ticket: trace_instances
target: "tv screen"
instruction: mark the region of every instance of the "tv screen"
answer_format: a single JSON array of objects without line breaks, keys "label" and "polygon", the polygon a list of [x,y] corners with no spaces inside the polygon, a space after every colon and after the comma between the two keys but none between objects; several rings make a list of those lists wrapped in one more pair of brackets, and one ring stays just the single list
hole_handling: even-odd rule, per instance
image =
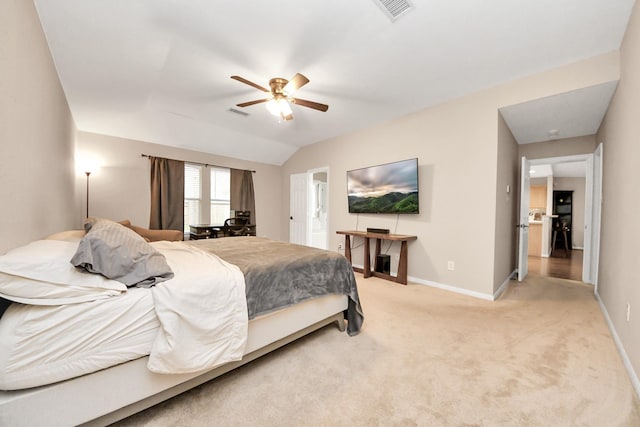
[{"label": "tv screen", "polygon": [[347,171],[347,186],[349,213],[378,213],[401,214],[419,214],[418,179],[418,158],[406,160],[353,170]]}]

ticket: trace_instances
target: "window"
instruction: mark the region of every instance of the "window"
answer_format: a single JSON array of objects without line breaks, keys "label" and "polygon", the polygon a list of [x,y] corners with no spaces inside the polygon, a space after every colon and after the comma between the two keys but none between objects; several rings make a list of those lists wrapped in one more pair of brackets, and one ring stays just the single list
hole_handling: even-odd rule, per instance
[{"label": "window", "polygon": [[[205,223],[214,224],[223,224],[225,220],[230,216],[230,169],[210,166],[206,167],[201,165],[185,163],[184,221],[184,231],[189,233],[189,225]],[[210,194],[210,201],[207,205],[205,198],[202,197],[208,193]],[[208,168],[210,173],[204,172]]]},{"label": "window", "polygon": [[211,167],[210,174],[210,224],[223,224],[230,214],[230,170],[226,168]]},{"label": "window", "polygon": [[185,163],[185,180],[184,203],[184,231],[188,233],[190,224],[201,224],[201,215],[202,175],[202,166]]}]

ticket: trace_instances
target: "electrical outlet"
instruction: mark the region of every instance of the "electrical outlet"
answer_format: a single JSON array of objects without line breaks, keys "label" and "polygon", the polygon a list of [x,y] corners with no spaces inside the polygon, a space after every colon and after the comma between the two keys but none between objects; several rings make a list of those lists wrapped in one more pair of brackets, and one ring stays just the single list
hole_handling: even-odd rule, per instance
[{"label": "electrical outlet", "polygon": [[629,322],[630,320],[630,305],[628,302],[627,304],[626,317],[626,321]]},{"label": "electrical outlet", "polygon": [[447,268],[448,270],[453,271],[455,270],[455,265],[454,261],[448,261]]},{"label": "electrical outlet", "polygon": [[341,251],[343,250],[343,244],[339,243],[338,246],[338,250]]}]

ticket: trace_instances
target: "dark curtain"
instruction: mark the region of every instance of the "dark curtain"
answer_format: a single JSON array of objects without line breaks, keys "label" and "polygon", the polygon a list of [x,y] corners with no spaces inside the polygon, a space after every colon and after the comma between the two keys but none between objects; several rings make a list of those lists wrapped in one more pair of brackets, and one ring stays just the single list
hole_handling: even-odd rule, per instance
[{"label": "dark curtain", "polygon": [[252,171],[248,170],[244,170],[230,169],[230,209],[236,211],[250,211],[250,224],[256,224],[255,219],[255,201],[253,181]]},{"label": "dark curtain", "polygon": [[184,227],[184,162],[170,159],[154,157],[149,157],[151,169],[151,192],[150,229],[170,229],[183,231]]}]

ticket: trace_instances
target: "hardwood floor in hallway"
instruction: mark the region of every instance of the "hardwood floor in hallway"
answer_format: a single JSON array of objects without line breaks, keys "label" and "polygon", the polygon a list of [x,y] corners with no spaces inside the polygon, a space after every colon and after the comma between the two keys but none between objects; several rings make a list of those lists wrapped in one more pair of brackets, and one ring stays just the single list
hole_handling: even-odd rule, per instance
[{"label": "hardwood floor in hallway", "polygon": [[575,249],[570,251],[566,257],[564,251],[560,250],[555,250],[553,254],[550,258],[529,256],[528,259],[528,270],[537,273],[542,276],[554,277],[580,281],[582,280],[583,254],[582,250]]}]

